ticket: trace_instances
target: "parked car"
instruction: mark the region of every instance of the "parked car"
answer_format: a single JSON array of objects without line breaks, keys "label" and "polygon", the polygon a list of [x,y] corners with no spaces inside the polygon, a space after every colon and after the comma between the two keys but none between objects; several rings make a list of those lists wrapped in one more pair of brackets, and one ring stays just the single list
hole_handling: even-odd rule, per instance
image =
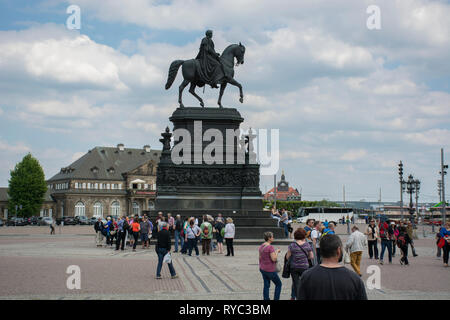
[{"label": "parked car", "polygon": [[39,217],[35,216],[33,216],[29,218],[29,224],[32,225],[38,225],[39,223]]},{"label": "parked car", "polygon": [[96,217],[92,217],[87,221],[89,221],[89,225],[94,225],[97,220],[97,218]]},{"label": "parked car", "polygon": [[65,217],[59,218],[58,217],[56,221],[57,225],[60,225],[63,220],[64,224],[65,225],[76,225],[77,223],[77,222],[74,217],[70,217],[66,216]]},{"label": "parked car", "polygon": [[43,225],[48,226],[52,224],[53,223],[53,219],[50,217],[42,217],[42,219],[40,219],[39,225]]},{"label": "parked car", "polygon": [[82,225],[88,225],[89,223],[89,219],[85,216],[76,216],[74,219],[77,224]]},{"label": "parked car", "polygon": [[23,218],[17,217],[11,217],[6,223],[7,226],[25,226],[27,223]]}]

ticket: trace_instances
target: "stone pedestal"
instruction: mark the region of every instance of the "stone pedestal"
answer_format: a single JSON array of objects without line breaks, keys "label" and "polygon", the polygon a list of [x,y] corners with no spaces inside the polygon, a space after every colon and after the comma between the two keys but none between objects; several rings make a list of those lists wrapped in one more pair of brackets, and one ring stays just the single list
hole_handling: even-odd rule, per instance
[{"label": "stone pedestal", "polygon": [[[280,231],[276,226],[276,221],[270,217],[270,213],[263,212],[262,194],[259,188],[259,166],[256,162],[256,156],[253,152],[251,133],[242,140],[235,134],[244,120],[236,109],[230,108],[187,108],[177,108],[169,119],[173,124],[173,129],[175,141],[173,148],[170,144],[171,134],[167,128],[161,140],[164,146],[157,172],[155,212],[160,211],[187,216],[193,215],[198,218],[203,214],[210,214],[214,216],[220,212],[225,217],[234,217],[237,230],[237,237],[244,238],[262,238],[262,232],[270,230],[280,236]],[[253,227],[253,232],[245,232],[244,227],[248,230]],[[181,147],[190,145],[187,149]]]}]

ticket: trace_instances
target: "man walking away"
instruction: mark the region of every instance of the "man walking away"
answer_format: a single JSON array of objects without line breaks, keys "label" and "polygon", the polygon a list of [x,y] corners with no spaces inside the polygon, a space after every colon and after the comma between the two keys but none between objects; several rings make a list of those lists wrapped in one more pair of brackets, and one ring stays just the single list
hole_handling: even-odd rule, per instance
[{"label": "man walking away", "polygon": [[366,230],[366,232],[368,243],[368,249],[369,257],[371,260],[374,256],[377,261],[379,257],[377,242],[379,238],[379,230],[375,223],[376,222],[372,219],[369,224]]},{"label": "man walking away", "polygon": [[141,239],[142,245],[142,249],[149,248],[149,236],[151,232],[151,225],[146,216],[145,216],[140,224]]},{"label": "man walking away", "polygon": [[212,226],[210,222],[208,220],[206,215],[204,215],[203,218],[203,222],[200,227],[201,231],[202,251],[202,255],[206,254],[210,256],[210,251],[212,235]]},{"label": "man walking away", "polygon": [[350,251],[351,264],[355,272],[361,277],[362,275],[360,269],[360,265],[363,251],[367,244],[366,242],[367,240],[364,234],[360,232],[357,226],[352,226],[352,233],[348,239],[346,245],[346,249]]},{"label": "man walking away", "polygon": [[360,277],[339,263],[343,260],[342,243],[339,237],[333,233],[321,238],[320,244],[322,263],[307,270],[302,275],[297,296],[297,300],[367,300],[367,296],[364,284]]},{"label": "man walking away", "polygon": [[405,226],[400,227],[400,228],[396,243],[400,250],[401,250],[402,256],[400,260],[400,264],[403,265],[408,266],[409,264],[408,257],[407,259],[408,253],[408,246],[411,241],[411,239],[408,234]]},{"label": "man walking away", "polygon": [[120,247],[123,252],[125,244],[126,238],[126,231],[128,228],[128,223],[125,216],[124,215],[118,223],[117,237],[116,244],[116,249],[114,250],[118,251]]},{"label": "man walking away", "polygon": [[[168,224],[166,222],[162,222],[161,227],[162,229],[158,232],[157,237],[156,250],[158,257],[158,262],[156,275],[156,279],[161,279],[161,271],[163,263],[164,256],[171,251],[171,242],[169,228]],[[177,276],[171,261],[168,266],[172,279],[179,277]]]},{"label": "man walking away", "polygon": [[103,230],[104,226],[101,217],[99,217],[97,221],[94,225],[94,229],[96,233],[96,243],[97,247],[101,247],[102,246],[103,236]]}]

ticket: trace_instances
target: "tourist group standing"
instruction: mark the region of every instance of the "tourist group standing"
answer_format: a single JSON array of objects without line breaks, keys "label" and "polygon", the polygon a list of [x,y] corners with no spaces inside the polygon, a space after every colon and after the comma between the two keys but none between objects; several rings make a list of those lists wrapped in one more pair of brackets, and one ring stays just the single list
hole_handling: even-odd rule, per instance
[{"label": "tourist group standing", "polygon": [[[284,259],[283,267],[281,267],[282,255],[280,249],[273,246],[274,236],[272,232],[264,232],[264,242],[258,247],[259,261],[259,268],[263,281],[263,300],[270,300],[269,290],[272,282],[275,286],[273,299],[279,301],[282,287],[282,283],[278,273],[282,271],[283,277],[292,279],[291,300],[368,300],[364,284],[360,277],[359,265],[362,253],[367,241],[365,235],[359,231],[357,227],[352,227],[352,234],[344,247],[340,239],[335,233],[335,222],[327,223],[327,227],[318,221],[308,220],[305,228],[298,228],[294,233],[294,240],[288,247]],[[352,265],[356,272],[351,271],[341,264],[343,253],[347,248],[351,253]]]}]

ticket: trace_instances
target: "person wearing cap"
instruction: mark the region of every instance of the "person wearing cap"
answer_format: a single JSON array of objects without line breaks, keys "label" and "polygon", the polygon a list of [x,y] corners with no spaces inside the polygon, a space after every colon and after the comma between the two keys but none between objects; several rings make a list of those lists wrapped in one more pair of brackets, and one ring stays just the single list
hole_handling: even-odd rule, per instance
[{"label": "person wearing cap", "polygon": [[[156,250],[158,257],[158,262],[156,274],[156,279],[161,279],[161,271],[163,263],[164,258],[166,254],[170,253],[171,249],[171,241],[168,222],[161,222],[161,230],[157,234]],[[178,277],[171,261],[168,265],[172,280]]]}]

